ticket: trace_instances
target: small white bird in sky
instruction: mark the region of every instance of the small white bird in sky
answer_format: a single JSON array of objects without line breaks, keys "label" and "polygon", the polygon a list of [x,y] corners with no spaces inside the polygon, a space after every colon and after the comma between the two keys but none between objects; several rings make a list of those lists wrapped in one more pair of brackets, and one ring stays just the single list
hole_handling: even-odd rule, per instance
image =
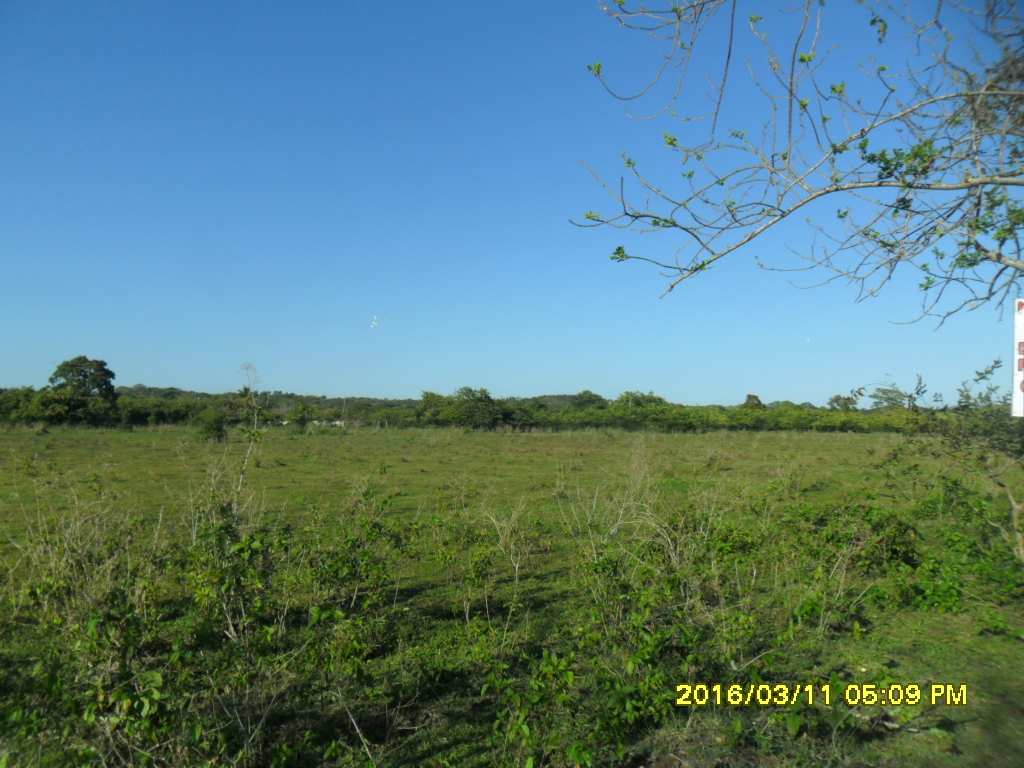
[{"label": "small white bird in sky", "polygon": [[[378,326],[379,325],[378,316],[374,316],[370,327],[371,329]],[[386,319],[390,316],[386,315],[384,315],[385,319]]]}]

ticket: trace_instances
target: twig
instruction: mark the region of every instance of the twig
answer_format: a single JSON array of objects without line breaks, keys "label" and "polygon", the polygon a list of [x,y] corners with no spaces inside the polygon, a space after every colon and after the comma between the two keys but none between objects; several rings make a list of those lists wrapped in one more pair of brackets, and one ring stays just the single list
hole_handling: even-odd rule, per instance
[{"label": "twig", "polygon": [[343,705],[345,708],[350,720],[355,728],[370,762],[375,768],[377,768],[376,764],[368,748],[366,740],[348,708],[347,705]]}]

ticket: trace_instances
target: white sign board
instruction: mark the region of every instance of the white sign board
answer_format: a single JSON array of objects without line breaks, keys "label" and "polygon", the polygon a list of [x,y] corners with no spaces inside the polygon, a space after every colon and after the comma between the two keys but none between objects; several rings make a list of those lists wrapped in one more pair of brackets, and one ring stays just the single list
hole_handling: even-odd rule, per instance
[{"label": "white sign board", "polygon": [[1019,298],[1014,301],[1014,355],[1015,363],[1013,371],[1012,402],[1012,417],[1024,417],[1024,298]]}]

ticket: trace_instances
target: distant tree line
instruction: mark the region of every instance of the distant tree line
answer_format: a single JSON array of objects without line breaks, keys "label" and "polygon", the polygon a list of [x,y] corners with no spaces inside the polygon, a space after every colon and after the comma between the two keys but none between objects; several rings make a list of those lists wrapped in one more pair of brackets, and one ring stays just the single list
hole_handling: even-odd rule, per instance
[{"label": "distant tree line", "polygon": [[[877,388],[870,396],[872,408],[858,409],[864,391],[832,397],[825,408],[785,401],[765,404],[755,395],[748,395],[744,403],[734,406],[686,406],[672,403],[652,393],[625,392],[613,401],[587,390],[574,395],[554,395],[531,398],[494,398],[488,390],[464,387],[449,395],[425,391],[419,400],[387,400],[368,398],[329,398],[278,392],[259,393],[263,417],[268,423],[287,424],[300,428],[316,424],[370,425],[396,427],[456,427],[480,430],[503,430],[613,428],[675,432],[722,430],[797,430],[879,432],[909,432],[929,429],[933,421],[923,417],[936,412],[919,404],[920,388],[910,395],[892,386]],[[251,412],[251,391],[213,395],[170,388],[124,387],[114,389],[114,374],[103,361],[80,356],[59,364],[46,387],[0,389],[0,423],[133,428],[166,424],[191,424],[208,437],[222,437],[228,427],[244,423]]]},{"label": "distant tree line", "polygon": [[686,406],[672,403],[652,393],[626,392],[613,401],[586,390],[574,396],[564,396],[565,406],[556,410],[537,399],[509,398],[495,399],[484,389],[464,388],[449,396],[425,391],[418,406],[392,413],[390,423],[396,426],[443,426],[482,429],[514,429],[543,428],[559,430],[594,428],[613,428],[675,432],[722,430],[794,430],[884,432],[919,431],[926,423],[922,416],[929,411],[915,404],[887,401],[870,410],[858,410],[856,396],[835,396],[827,409],[784,401],[766,405],[755,395],[748,395],[744,403],[736,406]]}]

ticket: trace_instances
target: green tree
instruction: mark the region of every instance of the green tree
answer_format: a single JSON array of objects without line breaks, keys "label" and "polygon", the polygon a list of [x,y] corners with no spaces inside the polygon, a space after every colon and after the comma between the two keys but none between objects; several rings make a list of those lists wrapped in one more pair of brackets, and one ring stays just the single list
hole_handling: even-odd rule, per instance
[{"label": "green tree", "polygon": [[768,411],[767,407],[756,394],[748,394],[743,404],[738,407],[756,410],[761,410]]},{"label": "green tree", "polygon": [[827,403],[829,410],[848,411],[852,411],[857,410],[857,405],[860,399],[863,395],[863,389],[852,392],[847,396],[837,394],[830,398]]},{"label": "green tree", "polygon": [[[674,121],[664,132],[664,145],[677,157],[683,172],[682,187],[676,190],[623,154],[626,169],[644,203],[634,206],[624,183],[601,183],[615,201],[616,216],[588,212],[582,225],[676,233],[672,260],[614,249],[613,261],[640,260],[657,265],[670,280],[666,293],[733,254],[749,253],[779,236],[780,225],[799,216],[808,221],[806,246],[790,249],[816,267],[859,287],[858,300],[877,294],[907,264],[920,271],[923,296],[920,317],[941,317],[1019,294],[1024,265],[1021,250],[1024,208],[1017,190],[1024,185],[1024,58],[1021,53],[1024,6],[1012,0],[931,0],[905,4],[884,0],[858,0],[858,4],[797,0],[794,6],[768,6],[744,19],[728,0],[698,0],[654,11],[624,0],[601,6],[621,27],[640,31],[666,48],[652,80],[639,94],[621,94],[612,88],[600,62],[588,67],[610,93],[620,99],[658,98],[660,79],[680,72],[671,101],[628,113],[632,118]],[[863,24],[850,26],[849,14],[863,13]]]},{"label": "green tree", "polygon": [[772,415],[767,407],[756,394],[748,394],[744,403],[727,410],[727,422],[730,429],[758,430],[767,428],[772,420]]},{"label": "green tree", "polygon": [[118,416],[116,404],[118,397],[113,385],[115,375],[103,360],[91,360],[83,355],[60,363],[49,380],[49,386],[39,392],[32,407],[33,417],[52,423],[87,424],[102,426],[115,423]]},{"label": "green tree", "polygon": [[816,411],[805,408],[790,402],[785,402],[772,409],[770,407],[770,417],[768,423],[771,429],[790,430],[809,430],[814,427],[816,419]]},{"label": "green tree", "polygon": [[652,392],[645,393],[637,391],[626,391],[621,394],[615,402],[615,406],[621,410],[631,411],[635,409],[645,409],[653,407],[669,405],[664,398],[656,395]]},{"label": "green tree", "polygon": [[612,423],[616,426],[628,429],[635,429],[652,426],[655,419],[664,415],[672,407],[665,399],[651,392],[645,393],[638,391],[625,391],[600,414],[606,413],[613,419]]},{"label": "green tree", "polygon": [[311,404],[304,401],[300,401],[286,414],[286,419],[300,429],[304,428],[309,422],[315,420],[319,412],[319,408],[315,404]]},{"label": "green tree", "polygon": [[493,429],[500,423],[502,414],[502,407],[500,403],[494,400],[487,389],[474,390],[470,387],[462,387],[453,394],[451,407],[453,412],[454,421],[457,425],[477,429]]},{"label": "green tree", "polygon": [[585,390],[571,397],[567,407],[572,410],[580,411],[592,408],[597,409],[603,409],[607,407],[609,401],[601,395],[594,393],[589,390]]},{"label": "green tree", "polygon": [[538,426],[546,410],[546,406],[541,402],[535,399],[524,399],[516,397],[508,397],[498,402],[500,411],[499,422],[501,426],[511,427],[517,430],[521,430]]},{"label": "green tree", "polygon": [[115,375],[103,360],[91,360],[84,356],[79,356],[59,364],[49,379],[50,388],[67,390],[83,397],[95,397],[111,403],[116,402],[117,396],[113,383]]},{"label": "green tree", "polygon": [[916,388],[910,392],[904,392],[898,386],[891,382],[877,388],[869,395],[876,410],[906,409],[913,411],[918,410],[920,401],[927,393],[927,388],[922,382],[922,377],[918,375]]},{"label": "green tree", "polygon": [[6,422],[15,423],[29,420],[33,401],[37,395],[36,391],[31,387],[20,387],[0,390],[0,422]]},{"label": "green tree", "polygon": [[416,412],[417,419],[426,424],[437,426],[446,425],[452,423],[452,415],[451,410],[452,398],[431,391],[423,391]]},{"label": "green tree", "polygon": [[228,415],[223,407],[218,405],[213,405],[197,413],[193,421],[198,426],[199,434],[202,439],[214,442],[224,442],[227,438],[227,427]]}]

